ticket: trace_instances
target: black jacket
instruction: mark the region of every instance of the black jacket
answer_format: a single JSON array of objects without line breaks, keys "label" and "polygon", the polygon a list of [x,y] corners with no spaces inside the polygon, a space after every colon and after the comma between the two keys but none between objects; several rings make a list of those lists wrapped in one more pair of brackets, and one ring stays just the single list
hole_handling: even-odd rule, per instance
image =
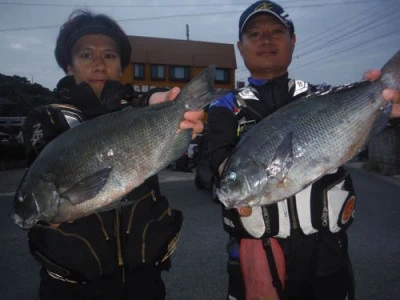
[{"label": "black jacket", "polygon": [[[177,238],[182,222],[182,212],[172,209],[170,214],[164,213],[170,209],[167,199],[162,196],[157,176],[153,176],[126,196],[133,203],[108,211],[94,214],[75,220],[71,223],[63,223],[56,228],[40,222],[29,231],[29,244],[32,255],[45,267],[42,276],[42,295],[47,293],[50,299],[51,295],[50,288],[46,289],[43,284],[57,278],[64,283],[75,283],[68,288],[75,288],[76,284],[88,286],[90,291],[90,285],[111,290],[115,288],[106,285],[109,280],[121,283],[121,287],[129,285],[129,278],[137,278],[136,272],[147,268],[157,273],[169,266],[168,254]],[[28,159],[31,163],[49,142],[63,132],[73,126],[73,122],[83,122],[109,112],[119,110],[130,105],[137,106],[147,102],[149,95],[139,100],[133,98],[132,88],[116,82],[107,82],[100,99],[95,96],[91,88],[85,83],[76,86],[72,77],[64,77],[57,86],[57,104],[37,107],[27,117],[23,130]]]},{"label": "black jacket", "polygon": [[[208,114],[208,135],[207,139],[210,158],[210,163],[215,174],[218,175],[218,167],[231,153],[242,134],[252,126],[288,103],[317,90],[327,88],[327,86],[316,86],[300,81],[289,79],[288,74],[263,82],[255,80],[250,80],[249,88],[259,100],[250,99],[249,95],[245,93],[237,97],[237,92],[226,95],[211,105]],[[315,184],[317,188],[311,197],[311,214],[316,216],[314,225],[319,232],[306,235],[299,229],[297,211],[294,198],[287,201],[288,205],[291,232],[289,237],[278,239],[286,255],[287,273],[289,279],[304,278],[312,274],[325,275],[336,271],[347,264],[347,238],[344,230],[334,233],[330,232],[328,228],[318,227],[321,222],[321,216],[324,212],[323,195],[329,185],[324,182],[330,177],[328,175]],[[223,209],[224,229],[233,237],[239,239],[244,237],[252,238],[243,227],[236,210]],[[264,237],[277,236],[280,226],[280,220],[277,204],[262,207],[266,229]],[[348,198],[353,192],[350,179],[341,168],[337,175],[331,176],[333,180],[338,180],[338,175],[349,180],[348,188],[350,192]],[[344,224],[343,229],[347,228],[351,222]]]}]

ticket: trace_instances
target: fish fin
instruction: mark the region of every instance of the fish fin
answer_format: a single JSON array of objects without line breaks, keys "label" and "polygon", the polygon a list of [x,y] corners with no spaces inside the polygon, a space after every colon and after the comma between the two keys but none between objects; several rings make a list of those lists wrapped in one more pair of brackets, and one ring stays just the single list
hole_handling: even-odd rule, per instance
[{"label": "fish fin", "polygon": [[227,94],[230,91],[225,89],[220,89],[216,90],[214,84],[216,67],[213,64],[205,69],[197,75],[185,86],[181,90],[180,94],[178,95],[178,99],[183,99],[185,106],[186,110],[198,110],[202,108],[213,101]]},{"label": "fish fin", "polygon": [[390,119],[390,115],[392,108],[392,104],[391,102],[387,102],[381,109],[381,110],[374,123],[372,127],[371,136],[377,135],[385,129],[388,125],[389,119]]},{"label": "fish fin", "polygon": [[105,184],[108,178],[111,171],[111,166],[106,168],[102,169],[91,175],[86,177],[79,182],[74,185],[69,189],[60,195],[60,197],[64,198],[70,201],[74,205],[82,203],[96,196]]},{"label": "fish fin", "polygon": [[266,171],[269,178],[268,180],[274,180],[274,178],[279,181],[283,181],[293,163],[293,149],[292,151],[293,143],[293,133],[289,132],[282,141],[278,148],[272,161],[267,167],[266,165]]}]

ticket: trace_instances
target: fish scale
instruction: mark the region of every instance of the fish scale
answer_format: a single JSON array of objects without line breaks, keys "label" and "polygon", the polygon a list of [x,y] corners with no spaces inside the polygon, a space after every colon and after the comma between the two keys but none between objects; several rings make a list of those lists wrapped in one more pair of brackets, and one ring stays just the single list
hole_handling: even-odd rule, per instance
[{"label": "fish scale", "polygon": [[400,50],[388,62],[382,69],[382,76],[380,81],[368,82],[360,82],[335,88],[323,93],[316,93],[299,99],[285,106],[261,121],[248,132],[235,147],[232,155],[225,165],[217,192],[219,200],[228,208],[232,208],[244,206],[257,206],[271,204],[291,197],[326,174],[334,170],[348,161],[361,151],[372,134],[383,128],[382,124],[386,124],[389,117],[390,104],[384,104],[381,94],[384,87],[400,89]]}]

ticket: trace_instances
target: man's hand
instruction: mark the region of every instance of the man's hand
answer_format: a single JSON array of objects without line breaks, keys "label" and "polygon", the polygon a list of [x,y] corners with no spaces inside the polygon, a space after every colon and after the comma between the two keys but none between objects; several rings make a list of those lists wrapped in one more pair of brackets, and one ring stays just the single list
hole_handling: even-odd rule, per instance
[{"label": "man's hand", "polygon": [[[179,130],[191,129],[193,130],[192,135],[192,140],[200,133],[204,130],[204,125],[202,121],[204,117],[204,110],[199,110],[197,111],[189,111],[185,112],[184,116],[184,120],[179,124]],[[149,101],[149,105],[151,105],[169,101],[174,101],[180,92],[180,88],[175,87],[165,92],[159,92],[155,93],[150,97]]]},{"label": "man's hand", "polygon": [[[392,89],[384,89],[382,93],[382,97],[387,101],[391,101],[393,105],[392,104],[391,118],[396,118],[400,117],[400,91]],[[370,70],[364,74],[363,79],[367,80],[372,81],[379,79],[382,73],[378,70]]]}]

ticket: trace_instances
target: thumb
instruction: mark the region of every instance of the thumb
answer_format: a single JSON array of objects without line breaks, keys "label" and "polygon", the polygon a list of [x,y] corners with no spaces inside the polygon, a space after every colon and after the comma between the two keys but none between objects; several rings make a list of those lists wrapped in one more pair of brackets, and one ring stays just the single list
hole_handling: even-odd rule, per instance
[{"label": "thumb", "polygon": [[180,92],[180,88],[178,87],[173,87],[168,93],[168,100],[172,101],[173,99],[174,101]]},{"label": "thumb", "polygon": [[252,213],[252,207],[248,206],[242,206],[244,207],[237,208],[238,214],[242,217],[249,217]]}]

